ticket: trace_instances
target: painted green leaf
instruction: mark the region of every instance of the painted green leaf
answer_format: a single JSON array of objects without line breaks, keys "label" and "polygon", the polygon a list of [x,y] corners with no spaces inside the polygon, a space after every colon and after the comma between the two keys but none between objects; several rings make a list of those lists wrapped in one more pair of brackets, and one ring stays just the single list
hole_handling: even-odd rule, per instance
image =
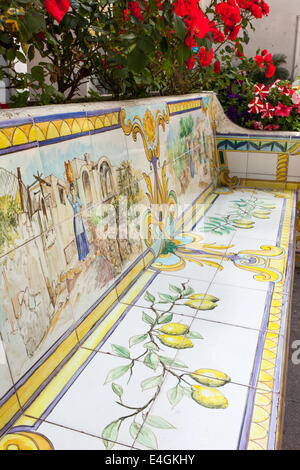
[{"label": "painted green leaf", "polygon": [[181,293],[181,289],[178,287],[174,285],[170,284],[169,287],[170,290],[176,293],[180,293],[179,294]]},{"label": "painted green leaf", "polygon": [[122,346],[113,344],[112,343],[111,347],[114,353],[115,353],[119,356],[126,358],[130,358],[130,353],[128,349]]},{"label": "painted green leaf", "polygon": [[120,384],[112,383],[112,389],[116,395],[120,397],[121,398],[123,394],[123,390],[122,386],[118,385]]},{"label": "painted green leaf", "polygon": [[149,389],[159,386],[162,383],[163,375],[159,375],[159,376],[152,377],[145,379],[141,382],[141,387],[143,391]]},{"label": "painted green leaf", "polygon": [[192,397],[192,390],[189,388],[187,388],[183,387],[183,391],[186,396],[190,398]]},{"label": "painted green leaf", "polygon": [[144,312],[143,311],[143,315],[142,317],[143,321],[151,325],[154,325],[155,324],[155,320],[150,316]]},{"label": "painted green leaf", "polygon": [[144,360],[144,364],[148,367],[153,368],[151,369],[156,370],[159,363],[159,359],[156,353],[151,352],[147,354]]},{"label": "painted green leaf", "polygon": [[148,349],[158,351],[159,349],[157,345],[156,347],[156,344],[152,342],[148,342],[143,345],[146,349]]},{"label": "painted green leaf", "polygon": [[175,361],[174,359],[162,356],[159,356],[160,359],[165,365],[170,366],[182,368],[187,368],[188,366],[182,362],[180,361]]},{"label": "painted green leaf", "polygon": [[144,299],[149,302],[154,303],[155,301],[155,297],[147,291],[146,292],[144,296]]},{"label": "painted green leaf", "polygon": [[160,316],[157,322],[159,324],[167,323],[171,322],[173,318],[173,314],[171,313],[170,313]]},{"label": "painted green leaf", "polygon": [[135,439],[141,444],[148,448],[150,448],[156,450],[158,447],[157,440],[155,435],[152,430],[148,428],[145,426],[143,426],[136,422],[133,422],[130,426],[130,433],[133,439]]},{"label": "painted green leaf", "polygon": [[195,339],[203,339],[203,337],[200,333],[196,332],[188,331],[190,332],[186,335],[188,338]]},{"label": "painted green leaf", "polygon": [[188,297],[190,295],[194,293],[194,289],[190,287],[188,287],[183,293],[184,297]]},{"label": "painted green leaf", "polygon": [[130,369],[131,363],[130,364],[122,366],[117,367],[111,370],[108,374],[105,381],[105,384],[122,376],[123,375]]},{"label": "painted green leaf", "polygon": [[177,385],[169,390],[167,394],[168,399],[170,403],[173,407],[177,405],[180,402],[184,395],[184,389],[179,385]]},{"label": "painted green leaf", "polygon": [[123,421],[119,419],[110,423],[110,424],[105,427],[102,433],[102,439],[105,446],[107,450],[108,450],[112,449],[115,444],[115,440],[117,439],[120,426],[122,422]]},{"label": "painted green leaf", "polygon": [[159,293],[159,297],[160,299],[159,303],[172,303],[177,300],[177,297],[172,296],[167,294]]},{"label": "painted green leaf", "polygon": [[145,422],[150,426],[162,429],[175,429],[175,427],[163,418],[162,418],[158,416],[153,416],[153,415],[147,417]]},{"label": "painted green leaf", "polygon": [[141,342],[147,339],[147,334],[142,334],[144,335],[138,335],[134,336],[129,339],[129,347],[133,347],[132,346]]}]

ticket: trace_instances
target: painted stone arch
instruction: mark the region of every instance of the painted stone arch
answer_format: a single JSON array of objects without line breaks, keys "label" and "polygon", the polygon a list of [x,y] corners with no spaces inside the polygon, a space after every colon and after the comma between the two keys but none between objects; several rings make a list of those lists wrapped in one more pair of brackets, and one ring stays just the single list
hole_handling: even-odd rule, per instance
[{"label": "painted stone arch", "polygon": [[116,190],[113,177],[112,167],[110,162],[107,157],[100,157],[98,164],[98,174],[99,178],[98,178],[101,196],[104,201],[115,194]]},{"label": "painted stone arch", "polygon": [[93,203],[92,189],[90,176],[88,168],[84,165],[81,170],[81,181],[85,199],[86,205],[89,205]]}]

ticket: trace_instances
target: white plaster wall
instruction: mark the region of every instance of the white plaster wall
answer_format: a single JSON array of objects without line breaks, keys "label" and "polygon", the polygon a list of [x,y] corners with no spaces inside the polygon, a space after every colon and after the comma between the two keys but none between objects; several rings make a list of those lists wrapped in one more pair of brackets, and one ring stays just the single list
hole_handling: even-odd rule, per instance
[{"label": "white plaster wall", "polygon": [[294,52],[297,47],[298,51],[295,58],[295,64],[298,68],[298,74],[300,74],[300,48],[296,45],[300,46],[300,31],[298,31],[298,37],[296,42],[296,35],[297,15],[300,15],[300,0],[266,0],[270,7],[270,12],[268,16],[261,19],[254,20],[255,32],[249,30],[250,41],[246,48],[246,55],[251,56],[255,55],[257,48],[266,49],[273,54],[280,53],[287,55],[287,67],[293,79],[297,75],[297,71],[293,67]]},{"label": "white plaster wall", "polygon": [[[297,14],[300,17],[300,0],[266,0],[270,7],[270,12],[268,16],[261,19],[256,19],[252,22],[255,28],[255,33],[249,28],[248,32],[250,39],[249,43],[245,48],[245,52],[248,57],[256,55],[257,49],[266,49],[273,54],[281,53],[287,55],[287,63],[286,67],[293,78],[300,74],[300,18],[298,32],[296,39],[297,26]],[[201,0],[200,4],[204,10],[210,4],[210,0]],[[293,68],[294,60],[295,53],[295,65]]]}]

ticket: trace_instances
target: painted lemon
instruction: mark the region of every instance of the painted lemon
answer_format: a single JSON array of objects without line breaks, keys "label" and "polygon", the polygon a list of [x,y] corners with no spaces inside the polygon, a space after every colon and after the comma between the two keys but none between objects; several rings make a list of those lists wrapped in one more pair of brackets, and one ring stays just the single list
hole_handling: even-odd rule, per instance
[{"label": "painted lemon", "polygon": [[195,380],[201,384],[204,385],[211,387],[219,387],[231,381],[231,378],[226,374],[217,370],[209,369],[199,369],[190,374],[190,376]]},{"label": "painted lemon", "polygon": [[189,327],[186,325],[178,323],[169,323],[159,328],[159,331],[165,334],[170,335],[183,335],[189,331]]},{"label": "painted lemon", "polygon": [[204,300],[198,299],[200,300],[190,300],[184,303],[186,304],[183,305],[186,305],[192,308],[196,309],[205,310],[209,310],[214,309],[217,305],[216,303],[208,300]]},{"label": "painted lemon", "polygon": [[228,401],[226,397],[218,390],[208,387],[203,386],[193,385],[192,398],[199,404],[205,407],[209,408],[220,409],[224,409],[228,407]]},{"label": "painted lemon", "polygon": [[194,300],[201,300],[201,299],[213,302],[216,302],[220,300],[220,299],[214,296],[207,294],[194,294],[189,296],[189,299]]},{"label": "painted lemon", "polygon": [[233,221],[233,225],[237,228],[242,228],[249,229],[253,228],[254,222],[249,220],[249,221],[242,219],[236,219],[234,220]]},{"label": "painted lemon", "polygon": [[159,335],[158,338],[163,344],[169,347],[177,349],[183,349],[190,348],[194,346],[192,342],[187,338],[183,336],[162,335]]}]

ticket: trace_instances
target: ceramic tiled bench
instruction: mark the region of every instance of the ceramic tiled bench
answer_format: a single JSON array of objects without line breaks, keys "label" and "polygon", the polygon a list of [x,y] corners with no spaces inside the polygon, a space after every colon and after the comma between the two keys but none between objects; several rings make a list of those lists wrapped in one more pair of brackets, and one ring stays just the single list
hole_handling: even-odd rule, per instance
[{"label": "ceramic tiled bench", "polygon": [[227,120],[214,93],[135,101],[46,107],[7,111],[0,123],[0,359],[0,449],[270,449],[279,448],[284,407],[285,371],[293,274],[296,255],[296,205],[300,175],[297,134],[264,134],[239,128]]}]

